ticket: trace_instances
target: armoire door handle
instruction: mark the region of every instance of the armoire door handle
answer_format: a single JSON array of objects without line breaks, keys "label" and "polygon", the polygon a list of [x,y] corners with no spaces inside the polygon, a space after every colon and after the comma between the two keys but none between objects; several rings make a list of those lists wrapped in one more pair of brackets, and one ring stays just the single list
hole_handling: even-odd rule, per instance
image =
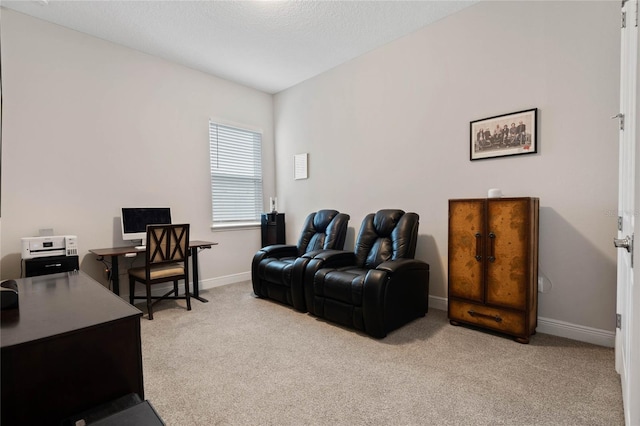
[{"label": "armoire door handle", "polygon": [[495,244],[496,234],[492,232],[490,232],[488,236],[489,236],[490,240],[490,250],[488,260],[489,262],[493,262],[496,260],[495,255]]},{"label": "armoire door handle", "polygon": [[479,232],[475,234],[476,240],[476,253],[475,258],[477,261],[481,261],[482,260],[481,251],[481,238],[482,236]]},{"label": "armoire door handle", "polygon": [[472,310],[469,310],[468,313],[471,317],[482,317],[493,320],[494,321],[498,323],[502,323],[502,319],[500,316],[496,315],[490,315],[476,312]]}]

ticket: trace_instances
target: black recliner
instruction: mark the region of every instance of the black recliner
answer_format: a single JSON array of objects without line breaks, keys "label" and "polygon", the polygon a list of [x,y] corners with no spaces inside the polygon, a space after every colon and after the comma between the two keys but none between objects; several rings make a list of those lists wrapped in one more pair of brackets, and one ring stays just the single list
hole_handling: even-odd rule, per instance
[{"label": "black recliner", "polygon": [[418,317],[423,317],[428,310],[429,268],[427,263],[414,259],[418,233],[419,217],[416,213],[406,213],[401,210],[381,210],[376,213],[367,215],[364,219],[356,241],[355,252],[332,250],[303,255],[296,263],[307,262],[302,272],[307,309],[310,313],[327,320],[360,330],[376,338],[383,338],[391,331]]},{"label": "black recliner", "polygon": [[[273,299],[292,306],[298,310],[306,313],[303,282],[299,280],[292,280],[292,267],[297,258],[306,253],[318,254],[321,250],[332,249],[341,250],[344,246],[349,218],[349,215],[333,210],[321,210],[307,216],[297,245],[273,245],[264,247],[255,254],[252,263],[252,281],[254,293],[259,297]],[[302,272],[309,259],[305,260],[297,266]]]}]

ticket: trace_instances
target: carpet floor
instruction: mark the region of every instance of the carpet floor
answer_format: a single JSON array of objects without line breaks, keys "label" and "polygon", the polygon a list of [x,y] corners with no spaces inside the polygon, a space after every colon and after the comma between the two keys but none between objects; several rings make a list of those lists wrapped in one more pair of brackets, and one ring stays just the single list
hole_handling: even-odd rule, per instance
[{"label": "carpet floor", "polygon": [[209,303],[192,300],[192,311],[186,311],[184,301],[163,301],[154,307],[154,320],[141,319],[145,398],[151,402],[167,425],[620,425],[624,425],[620,379],[615,371],[613,349],[539,333],[533,336],[529,345],[522,345],[507,337],[448,324],[446,312],[433,309],[426,315],[379,340],[296,311],[287,306],[253,297],[250,281],[201,291]]}]

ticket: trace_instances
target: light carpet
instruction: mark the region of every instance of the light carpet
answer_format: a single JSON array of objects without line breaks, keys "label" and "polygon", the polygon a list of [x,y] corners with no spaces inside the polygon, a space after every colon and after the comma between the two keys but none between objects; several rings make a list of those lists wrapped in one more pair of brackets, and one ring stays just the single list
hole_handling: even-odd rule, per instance
[{"label": "light carpet", "polygon": [[615,371],[613,349],[537,333],[528,345],[519,344],[507,337],[448,324],[446,312],[432,309],[426,315],[379,340],[296,311],[287,306],[254,297],[250,281],[220,287],[200,292],[210,303],[192,300],[192,311],[186,311],[184,301],[163,301],[154,307],[154,320],[141,319],[145,395],[168,425],[624,425],[619,375]]}]

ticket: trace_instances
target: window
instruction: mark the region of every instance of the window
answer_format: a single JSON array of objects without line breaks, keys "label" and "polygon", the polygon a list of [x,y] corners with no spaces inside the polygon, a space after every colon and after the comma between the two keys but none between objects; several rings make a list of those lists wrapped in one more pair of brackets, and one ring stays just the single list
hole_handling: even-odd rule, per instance
[{"label": "window", "polygon": [[209,126],[212,203],[212,214],[213,226],[229,226],[259,223],[263,208],[261,154],[261,146],[262,136],[261,132],[239,128],[210,121]]}]

